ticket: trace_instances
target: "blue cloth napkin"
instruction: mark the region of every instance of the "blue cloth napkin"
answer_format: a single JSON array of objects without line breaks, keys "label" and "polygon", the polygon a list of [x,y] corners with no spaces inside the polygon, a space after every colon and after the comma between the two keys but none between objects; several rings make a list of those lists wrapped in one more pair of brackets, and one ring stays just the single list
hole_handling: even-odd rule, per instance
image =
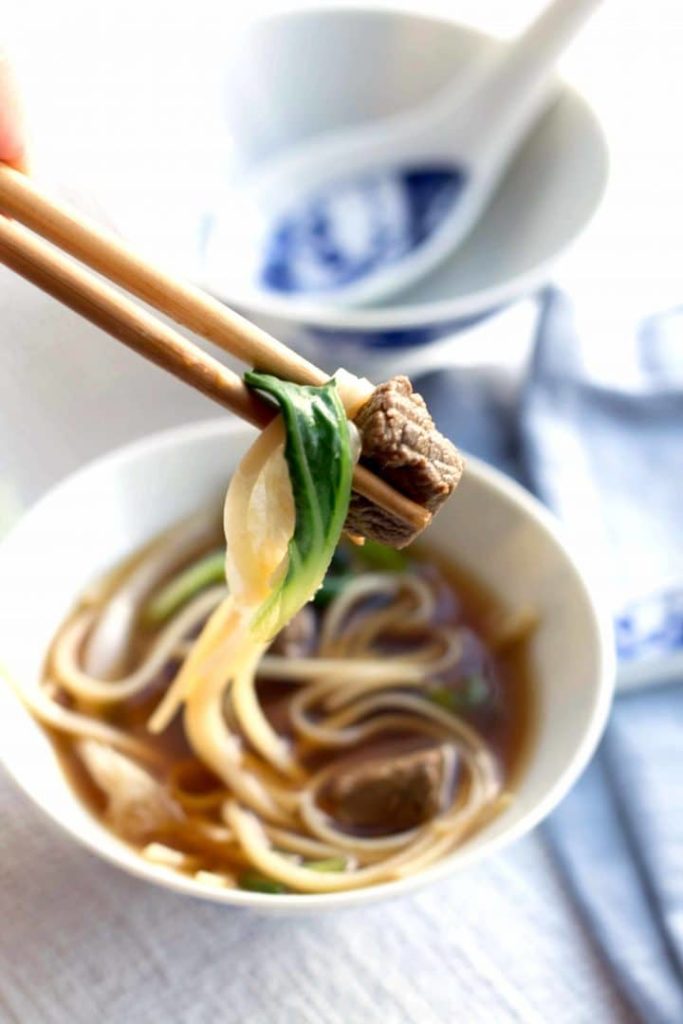
[{"label": "blue cloth napkin", "polygon": [[418,382],[440,428],[464,447],[514,476],[557,512],[593,567],[613,607],[621,679],[633,686],[618,696],[604,740],[580,782],[543,826],[548,845],[591,935],[635,1013],[648,1024],[680,1024],[683,1020],[683,309],[644,320],[623,344],[606,380],[599,377],[585,358],[570,301],[554,288],[541,294],[537,336],[529,373],[521,393],[507,391],[493,371],[449,370],[430,374]]}]

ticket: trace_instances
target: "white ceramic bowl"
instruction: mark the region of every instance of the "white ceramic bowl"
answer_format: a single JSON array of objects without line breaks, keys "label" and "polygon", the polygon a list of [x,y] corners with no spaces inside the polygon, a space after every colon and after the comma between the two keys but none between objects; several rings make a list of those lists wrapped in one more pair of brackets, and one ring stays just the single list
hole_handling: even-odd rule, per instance
[{"label": "white ceramic bowl", "polygon": [[[286,296],[246,296],[231,286],[221,262],[211,260],[212,221],[230,201],[230,177],[236,185],[257,165],[292,144],[327,130],[380,118],[421,103],[497,42],[451,21],[404,11],[331,5],[284,13],[258,20],[222,45],[215,44],[208,59],[219,66],[206,87],[212,94],[196,100],[217,109],[211,130],[216,136],[203,144],[194,188],[185,163],[176,203],[169,189],[169,172],[162,169],[165,187],[140,195],[141,208],[126,209],[126,193],[115,218],[122,230],[206,287],[281,338],[332,371],[340,364],[370,373],[375,358],[399,360],[408,348],[415,359],[422,347],[479,319],[547,281],[553,262],[587,224],[600,201],[608,175],[604,135],[588,105],[573,89],[563,85],[558,100],[528,137],[484,215],[466,243],[436,271],[387,304],[368,309],[342,310],[319,298],[295,307]],[[176,134],[181,141],[187,133],[181,123]]]},{"label": "white ceramic bowl", "polygon": [[[244,891],[216,890],[148,862],[100,825],[78,800],[66,780],[47,737],[5,684],[0,685],[0,748],[7,768],[27,794],[74,838],[118,866],[152,882],[227,904],[283,912],[301,912],[363,903],[408,892],[466,867],[525,833],[555,806],[585,765],[601,733],[610,703],[614,671],[611,630],[596,608],[581,572],[562,542],[552,517],[520,487],[473,458],[453,500],[429,529],[429,543],[473,572],[511,607],[530,604],[539,611],[540,622],[531,647],[540,714],[532,751],[512,805],[455,853],[419,875],[382,886],[332,895],[269,895]],[[24,688],[36,687],[48,646],[59,624],[89,582],[168,525],[220,494],[253,433],[241,424],[222,419],[160,433],[101,458],[71,476],[42,498],[0,546],[0,666]]]}]

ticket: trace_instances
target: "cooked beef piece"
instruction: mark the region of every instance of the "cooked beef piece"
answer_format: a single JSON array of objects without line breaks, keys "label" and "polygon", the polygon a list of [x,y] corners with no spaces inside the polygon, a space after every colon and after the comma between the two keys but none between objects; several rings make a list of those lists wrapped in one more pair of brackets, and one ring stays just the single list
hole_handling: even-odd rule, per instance
[{"label": "cooked beef piece", "polygon": [[317,631],[316,615],[311,606],[305,606],[294,617],[275,637],[269,649],[269,653],[289,657],[308,657],[312,652],[315,645]]},{"label": "cooked beef piece", "polygon": [[432,747],[398,755],[373,758],[334,772],[325,789],[323,799],[332,816],[344,827],[391,833],[405,830],[423,823],[442,809],[445,794],[451,784],[454,762],[452,749],[444,747]]},{"label": "cooked beef piece", "polygon": [[[378,386],[354,419],[362,440],[361,462],[401,493],[432,512],[436,512],[457,485],[463,470],[463,460],[454,446],[438,432],[421,396],[413,392],[411,383],[406,376],[397,376]],[[410,525],[386,512],[362,496],[353,493],[346,523],[348,531],[400,548],[410,543],[417,534]]]}]

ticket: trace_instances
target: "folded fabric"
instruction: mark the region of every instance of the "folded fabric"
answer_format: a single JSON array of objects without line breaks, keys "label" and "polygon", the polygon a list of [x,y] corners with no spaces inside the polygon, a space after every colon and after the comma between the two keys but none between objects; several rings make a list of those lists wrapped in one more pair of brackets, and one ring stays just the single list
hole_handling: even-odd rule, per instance
[{"label": "folded fabric", "polygon": [[545,835],[575,899],[605,959],[616,974],[621,991],[646,1024],[679,1024],[683,1019],[683,988],[681,984],[681,958],[683,939],[681,855],[683,851],[683,795],[680,784],[683,773],[683,686],[672,692],[664,690],[627,695],[618,700],[601,747],[579,783],[544,825]]},{"label": "folded fabric", "polygon": [[[580,782],[544,826],[548,843],[591,933],[636,1013],[649,1024],[672,1024],[683,1020],[683,514],[683,313],[680,309],[646,320],[612,352],[606,373],[597,371],[588,346],[597,343],[595,335],[582,346],[570,300],[553,288],[540,296],[538,328],[530,368],[521,394],[506,387],[494,370],[453,370],[430,374],[418,383],[441,429],[465,448],[520,480],[557,513],[576,548],[582,551],[614,612],[615,636],[623,674],[652,687],[618,698],[602,745]],[[661,679],[676,679],[679,663],[681,686],[653,689]]]}]

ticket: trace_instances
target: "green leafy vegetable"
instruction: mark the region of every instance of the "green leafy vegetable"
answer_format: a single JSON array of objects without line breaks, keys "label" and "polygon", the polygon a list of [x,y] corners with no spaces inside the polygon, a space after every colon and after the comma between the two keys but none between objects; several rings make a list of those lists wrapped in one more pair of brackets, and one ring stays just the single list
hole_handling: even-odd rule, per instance
[{"label": "green leafy vegetable", "polygon": [[[381,572],[403,572],[409,568],[409,559],[404,553],[369,539],[364,544],[354,549],[353,556],[356,564],[360,563],[365,568]],[[314,600],[317,607],[324,608],[341,593],[354,577],[351,558],[337,551],[322,585],[315,595]]]},{"label": "green leafy vegetable", "polygon": [[272,894],[283,894],[289,891],[285,885],[280,882],[263,875],[256,871],[250,870],[241,874],[238,880],[238,884],[240,888],[248,891]]},{"label": "green leafy vegetable", "polygon": [[317,607],[324,608],[341,593],[353,578],[352,563],[347,551],[342,546],[336,549],[327,573],[321,586],[314,596],[314,602]]},{"label": "green leafy vegetable", "polygon": [[195,562],[174,578],[151,599],[143,610],[143,620],[146,625],[157,626],[169,619],[178,609],[192,598],[201,590],[211,585],[225,582],[225,554],[222,549],[208,555]]},{"label": "green leafy vegetable", "polygon": [[345,858],[341,856],[336,856],[314,861],[305,861],[304,866],[308,869],[324,873],[333,872],[340,872],[345,870],[347,866],[347,862]]},{"label": "green leafy vegetable", "polygon": [[490,694],[490,689],[484,677],[479,674],[473,674],[462,678],[455,687],[442,686],[431,689],[428,694],[430,700],[447,710],[453,712],[470,710],[485,702]]},{"label": "green leafy vegetable", "polygon": [[322,582],[335,550],[345,521],[350,496],[353,467],[347,418],[334,380],[320,387],[295,385],[272,376],[251,371],[244,375],[246,384],[274,396],[280,406],[286,431],[285,454],[291,483],[296,514],[295,530],[288,548],[288,564],[286,573],[274,592],[258,610],[252,622],[252,628],[260,639],[265,641],[274,636],[314,594]]},{"label": "green leafy vegetable", "polygon": [[369,568],[384,572],[402,572],[408,569],[410,561],[405,553],[372,540],[367,540],[363,545],[358,547],[357,552],[358,558]]}]

